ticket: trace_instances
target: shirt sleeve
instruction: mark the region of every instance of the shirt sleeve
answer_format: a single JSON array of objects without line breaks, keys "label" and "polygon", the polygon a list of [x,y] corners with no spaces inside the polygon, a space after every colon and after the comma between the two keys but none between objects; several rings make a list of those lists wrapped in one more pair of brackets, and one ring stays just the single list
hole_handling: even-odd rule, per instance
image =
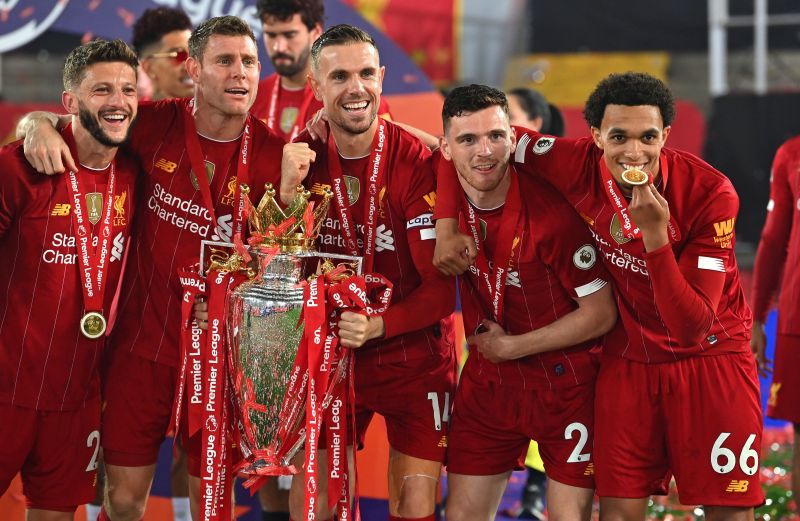
[{"label": "shirt sleeve", "polygon": [[435,232],[432,219],[435,205],[437,200],[434,177],[429,154],[421,144],[413,161],[414,166],[409,178],[402,181],[405,184],[401,202],[405,223],[406,236],[414,267],[421,277],[421,283],[402,300],[392,304],[384,315],[385,337],[388,338],[420,329],[434,324],[454,311],[455,303],[455,280],[439,273],[432,264],[435,242]]},{"label": "shirt sleeve", "polygon": [[779,148],[773,162],[771,179],[770,198],[767,208],[767,216],[761,235],[755,259],[753,274],[753,311],[755,320],[764,322],[780,280],[786,260],[793,216],[793,199],[789,179],[789,168],[800,168],[800,163],[797,159],[797,154],[800,150],[800,142],[796,141],[794,147],[787,143]]},{"label": "shirt sleeve", "polygon": [[585,297],[601,289],[609,283],[610,277],[598,255],[591,236],[585,223],[571,207],[554,192],[546,203],[541,200],[537,208],[546,209],[546,211],[534,216],[531,228],[539,243],[537,247],[541,260],[552,269],[562,287],[566,289],[573,298]]},{"label": "shirt sleeve", "polygon": [[739,206],[738,197],[729,185],[710,202],[697,221],[683,250],[676,256],[671,244],[644,254],[653,290],[656,306],[663,321],[680,346],[692,346],[700,343],[715,319],[728,271],[736,269],[733,259],[733,247],[735,240],[734,225]]},{"label": "shirt sleeve", "polygon": [[[20,181],[18,159],[14,152],[16,148],[10,145],[0,150],[0,164],[3,164],[7,171],[0,175],[0,237],[3,237],[11,227],[15,220],[18,212],[17,208],[20,203],[26,200],[23,191],[22,183]],[[29,193],[27,197],[31,197]]]}]

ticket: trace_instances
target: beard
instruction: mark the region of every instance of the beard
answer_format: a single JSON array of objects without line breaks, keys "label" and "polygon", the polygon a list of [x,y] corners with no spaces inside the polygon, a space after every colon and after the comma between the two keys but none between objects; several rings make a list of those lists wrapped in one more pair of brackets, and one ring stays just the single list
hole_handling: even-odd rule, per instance
[{"label": "beard", "polygon": [[[279,75],[285,77],[292,77],[304,71],[306,67],[309,57],[310,49],[305,49],[296,59],[290,55],[282,53],[279,53],[270,58],[273,66]],[[277,64],[276,59],[284,58],[290,60],[288,63]]]},{"label": "beard", "polygon": [[122,140],[113,140],[102,128],[99,121],[99,114],[94,114],[87,109],[83,103],[79,102],[79,120],[84,128],[96,141],[105,146],[112,147],[118,147],[127,141],[134,126],[135,120],[131,121],[125,136]]},{"label": "beard", "polygon": [[371,101],[370,104],[370,112],[369,117],[364,120],[363,122],[357,123],[352,122],[343,117],[338,117],[338,115],[329,115],[331,122],[335,124],[344,131],[352,135],[359,135],[369,130],[377,116],[377,105]]}]

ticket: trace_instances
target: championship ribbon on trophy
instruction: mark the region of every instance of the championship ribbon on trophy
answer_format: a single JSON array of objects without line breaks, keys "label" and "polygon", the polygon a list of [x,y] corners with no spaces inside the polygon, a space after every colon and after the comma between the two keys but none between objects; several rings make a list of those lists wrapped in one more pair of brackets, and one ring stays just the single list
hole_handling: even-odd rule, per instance
[{"label": "championship ribbon on trophy", "polygon": [[[230,481],[235,473],[246,478],[245,486],[254,491],[270,476],[296,474],[291,459],[305,446],[306,504],[312,520],[318,480],[317,449],[328,448],[328,508],[336,506],[339,519],[351,519],[347,461],[348,417],[354,422],[353,355],[338,343],[337,326],[339,314],[346,310],[378,315],[387,309],[391,296],[391,284],[379,275],[361,276],[361,258],[317,253],[313,245],[327,214],[332,193],[326,193],[316,207],[309,201],[310,193],[298,186],[298,195],[285,211],[277,202],[271,184],[256,208],[249,202],[247,187],[241,187],[249,226],[248,249],[238,235],[227,252],[212,247],[210,255],[205,255],[205,242],[200,265],[179,271],[184,289],[182,334],[183,362],[174,418],[177,431],[181,403],[188,403],[188,435],[202,433],[201,483],[203,520],[228,519]],[[193,318],[193,305],[198,294],[208,300],[208,332],[200,330]],[[326,445],[319,448],[321,430],[325,428]],[[232,457],[233,445],[241,452],[241,458]],[[209,265],[203,277],[202,264]]]}]

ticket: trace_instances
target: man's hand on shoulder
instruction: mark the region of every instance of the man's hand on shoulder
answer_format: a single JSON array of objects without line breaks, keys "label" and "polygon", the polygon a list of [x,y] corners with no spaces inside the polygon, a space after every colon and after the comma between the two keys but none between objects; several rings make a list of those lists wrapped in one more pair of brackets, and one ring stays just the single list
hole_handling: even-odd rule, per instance
[{"label": "man's hand on shoulder", "polygon": [[477,252],[473,238],[459,232],[456,220],[451,218],[436,220],[436,243],[433,261],[434,266],[447,276],[459,275],[466,271],[476,258]]},{"label": "man's hand on shoulder", "polygon": [[304,181],[309,172],[311,164],[316,160],[316,152],[310,148],[308,144],[303,142],[284,144],[283,151],[281,169],[281,178],[280,193],[281,201],[285,204],[290,204],[297,194],[296,188]]},{"label": "man's hand on shoulder", "polygon": [[53,114],[42,112],[35,112],[27,115],[19,124],[17,128],[17,137],[24,138],[23,150],[26,158],[33,168],[39,172],[50,175],[64,172],[65,168],[73,171],[77,170],[77,166],[65,141],[54,125],[60,122],[59,117]]}]

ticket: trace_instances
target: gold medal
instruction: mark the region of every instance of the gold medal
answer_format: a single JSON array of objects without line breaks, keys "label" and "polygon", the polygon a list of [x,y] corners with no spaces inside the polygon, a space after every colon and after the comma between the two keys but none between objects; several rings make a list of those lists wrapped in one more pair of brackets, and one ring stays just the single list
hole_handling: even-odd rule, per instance
[{"label": "gold medal", "polygon": [[634,168],[630,168],[622,172],[621,176],[623,181],[630,185],[635,186],[645,185],[649,182],[649,178],[648,174],[641,170]]},{"label": "gold medal", "polygon": [[106,320],[100,312],[90,311],[83,316],[80,322],[80,329],[82,334],[89,339],[97,339],[105,333],[107,325]]}]

